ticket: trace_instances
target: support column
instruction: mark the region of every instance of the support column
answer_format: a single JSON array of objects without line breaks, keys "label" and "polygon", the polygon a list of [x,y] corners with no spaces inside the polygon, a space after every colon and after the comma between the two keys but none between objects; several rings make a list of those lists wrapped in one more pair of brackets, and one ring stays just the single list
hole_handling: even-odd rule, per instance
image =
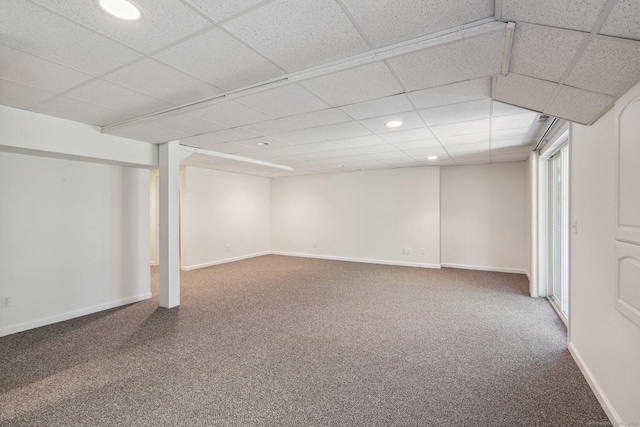
[{"label": "support column", "polygon": [[167,308],[177,307],[180,303],[180,270],[179,247],[179,186],[180,160],[179,141],[170,141],[159,146],[159,240],[160,297],[160,306]]}]

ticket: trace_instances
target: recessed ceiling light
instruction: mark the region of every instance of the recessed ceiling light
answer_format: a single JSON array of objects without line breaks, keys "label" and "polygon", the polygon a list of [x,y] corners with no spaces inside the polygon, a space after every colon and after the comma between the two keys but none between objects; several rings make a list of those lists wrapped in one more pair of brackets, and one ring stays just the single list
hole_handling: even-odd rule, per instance
[{"label": "recessed ceiling light", "polygon": [[402,125],[402,121],[397,120],[393,120],[385,123],[385,126],[390,127],[392,128],[401,126]]},{"label": "recessed ceiling light", "polygon": [[436,156],[428,156],[427,159],[430,160],[436,160],[439,158]]},{"label": "recessed ceiling light", "polygon": [[127,0],[99,0],[99,4],[102,9],[111,15],[120,19],[131,21],[135,21],[141,19],[142,15],[142,11],[139,7]]},{"label": "recessed ceiling light", "polygon": [[269,146],[270,144],[269,142],[263,141],[259,141],[261,142],[257,142],[256,144],[262,146]]}]

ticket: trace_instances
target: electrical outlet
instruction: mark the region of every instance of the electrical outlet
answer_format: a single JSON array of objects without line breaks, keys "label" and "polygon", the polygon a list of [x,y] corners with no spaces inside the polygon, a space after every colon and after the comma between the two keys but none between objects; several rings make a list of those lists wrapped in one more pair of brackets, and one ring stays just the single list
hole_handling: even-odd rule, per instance
[{"label": "electrical outlet", "polygon": [[0,304],[2,308],[8,307],[12,306],[12,298],[9,296],[1,296],[0,299]]},{"label": "electrical outlet", "polygon": [[425,255],[425,248],[422,248],[420,249],[421,255]]}]

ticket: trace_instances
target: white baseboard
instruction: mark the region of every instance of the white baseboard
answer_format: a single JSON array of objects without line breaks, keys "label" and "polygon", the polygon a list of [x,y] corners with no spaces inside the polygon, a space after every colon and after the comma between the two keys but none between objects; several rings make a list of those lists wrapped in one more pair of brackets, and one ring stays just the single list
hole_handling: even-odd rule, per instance
[{"label": "white baseboard", "polygon": [[580,354],[571,341],[568,345],[568,349],[596,397],[603,408],[610,421],[612,426],[622,426],[624,424],[622,419],[614,408],[590,370],[585,363]]},{"label": "white baseboard", "polygon": [[272,251],[271,254],[277,255],[297,257],[321,259],[333,260],[364,263],[387,265],[402,266],[425,268],[430,268],[439,269],[441,264],[420,263],[396,261],[368,259],[333,256],[312,254],[296,253],[277,251]]},{"label": "white baseboard", "polygon": [[271,250],[263,252],[245,255],[213,261],[205,263],[187,266],[181,266],[181,270],[185,271],[189,271],[226,263],[247,259],[267,255],[272,254]]},{"label": "white baseboard", "polygon": [[441,266],[445,268],[450,268],[463,269],[484,271],[499,272],[509,273],[522,274],[527,275],[527,271],[523,269],[510,268],[500,267],[486,266],[472,265],[449,263],[442,263]]},{"label": "white baseboard", "polygon": [[150,292],[139,295],[90,307],[72,311],[49,317],[39,319],[12,326],[6,327],[0,329],[0,337],[60,322],[106,310],[149,299],[153,296]]}]

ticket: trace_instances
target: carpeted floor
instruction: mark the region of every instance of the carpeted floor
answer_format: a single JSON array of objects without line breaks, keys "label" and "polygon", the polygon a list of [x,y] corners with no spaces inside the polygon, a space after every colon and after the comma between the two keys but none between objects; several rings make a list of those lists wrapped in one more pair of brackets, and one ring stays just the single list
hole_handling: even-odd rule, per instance
[{"label": "carpeted floor", "polygon": [[169,310],[157,308],[157,271],[152,270],[154,299],[6,337],[0,339],[0,426],[254,426],[580,426],[608,420],[566,348],[566,330],[546,300],[527,297],[528,280],[521,275],[448,269],[436,270],[271,256],[263,257],[182,273],[182,306]]}]

